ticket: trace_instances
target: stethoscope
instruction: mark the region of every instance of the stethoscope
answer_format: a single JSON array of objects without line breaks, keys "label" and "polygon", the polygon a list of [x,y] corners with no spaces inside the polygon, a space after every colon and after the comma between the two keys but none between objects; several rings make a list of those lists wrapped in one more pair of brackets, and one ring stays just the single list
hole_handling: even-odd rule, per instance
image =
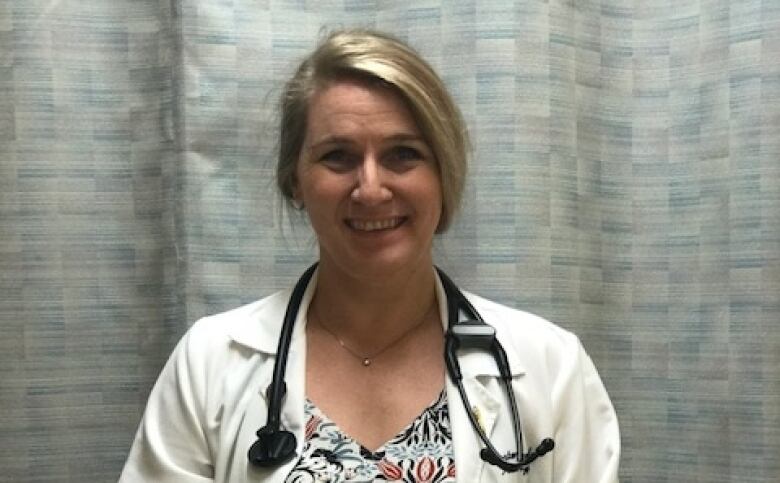
[{"label": "stethoscope", "polygon": [[[473,428],[484,445],[479,455],[483,460],[508,472],[522,471],[527,473],[531,463],[554,448],[554,440],[546,437],[536,448],[524,453],[522,449],[522,434],[516,401],[511,386],[512,378],[506,353],[496,337],[494,328],[485,323],[477,311],[447,275],[437,268],[447,298],[448,320],[448,329],[445,335],[445,361],[448,374],[457,388]],[[258,438],[249,449],[248,458],[252,465],[265,468],[279,466],[290,460],[296,453],[296,439],[293,433],[281,428],[280,418],[283,399],[287,390],[284,378],[293,329],[305,290],[317,266],[316,262],[305,271],[294,287],[286,310],[279,340],[272,381],[267,390],[268,410],[266,424],[256,432]],[[478,421],[462,383],[462,375],[457,356],[458,351],[470,349],[489,351],[498,367],[500,378],[509,402],[516,439],[516,450],[503,457],[491,443]],[[465,320],[460,319],[461,312],[467,316]]]}]

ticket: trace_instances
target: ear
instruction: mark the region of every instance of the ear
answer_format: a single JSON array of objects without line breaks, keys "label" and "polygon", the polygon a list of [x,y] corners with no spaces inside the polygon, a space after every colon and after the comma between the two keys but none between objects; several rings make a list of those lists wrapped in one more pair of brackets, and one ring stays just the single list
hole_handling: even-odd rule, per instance
[{"label": "ear", "polygon": [[301,194],[300,189],[296,180],[291,191],[292,196],[291,201],[293,207],[297,210],[302,210],[304,206],[303,198]]}]

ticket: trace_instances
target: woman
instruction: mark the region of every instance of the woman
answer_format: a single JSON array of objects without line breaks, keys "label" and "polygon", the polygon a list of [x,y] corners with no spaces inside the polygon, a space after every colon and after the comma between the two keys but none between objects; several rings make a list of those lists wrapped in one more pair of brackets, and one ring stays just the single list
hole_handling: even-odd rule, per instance
[{"label": "woman", "polygon": [[[305,211],[317,236],[320,254],[318,266],[299,282],[297,290],[278,293],[242,308],[198,321],[179,343],[154,388],[120,481],[190,482],[453,481],[616,482],[620,439],[614,410],[595,369],[576,337],[544,320],[470,295],[463,297],[432,264],[433,236],[445,230],[458,206],[464,182],[467,140],[463,121],[438,76],[410,47],[384,34],[367,31],[344,31],[331,34],[301,65],[283,93],[278,183],[283,196],[296,208]],[[463,335],[445,336],[445,331],[458,323],[470,303],[487,324],[457,324]],[[447,364],[460,363],[460,368],[445,367],[445,340],[449,352],[462,348]],[[506,372],[501,376],[493,356],[505,359]],[[289,349],[279,346],[285,332],[292,334]],[[492,456],[482,450],[489,442],[500,454]],[[462,373],[462,390],[458,387],[456,373]],[[521,420],[512,419],[514,404]]]}]

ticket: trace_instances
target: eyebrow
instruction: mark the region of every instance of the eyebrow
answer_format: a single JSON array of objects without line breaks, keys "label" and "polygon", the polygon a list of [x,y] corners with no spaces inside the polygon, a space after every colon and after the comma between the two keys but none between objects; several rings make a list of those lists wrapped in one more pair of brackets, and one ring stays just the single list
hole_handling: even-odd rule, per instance
[{"label": "eyebrow", "polygon": [[[322,146],[331,145],[349,145],[356,144],[350,137],[335,135],[333,136],[327,136],[321,140],[310,145],[310,149],[314,149]],[[415,142],[419,142],[427,144],[421,136],[410,133],[399,133],[390,136],[382,141],[385,142],[407,142],[411,141]]]}]

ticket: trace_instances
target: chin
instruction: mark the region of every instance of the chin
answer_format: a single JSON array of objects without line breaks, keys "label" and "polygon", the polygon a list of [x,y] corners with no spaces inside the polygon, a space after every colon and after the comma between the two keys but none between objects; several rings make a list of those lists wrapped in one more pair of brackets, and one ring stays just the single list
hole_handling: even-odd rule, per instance
[{"label": "chin", "polygon": [[421,256],[417,253],[387,253],[395,250],[385,250],[384,252],[374,253],[363,256],[349,257],[350,261],[334,262],[342,270],[355,278],[367,281],[375,281],[389,278],[400,273],[414,273],[420,270],[428,270],[432,265],[431,255]]}]

